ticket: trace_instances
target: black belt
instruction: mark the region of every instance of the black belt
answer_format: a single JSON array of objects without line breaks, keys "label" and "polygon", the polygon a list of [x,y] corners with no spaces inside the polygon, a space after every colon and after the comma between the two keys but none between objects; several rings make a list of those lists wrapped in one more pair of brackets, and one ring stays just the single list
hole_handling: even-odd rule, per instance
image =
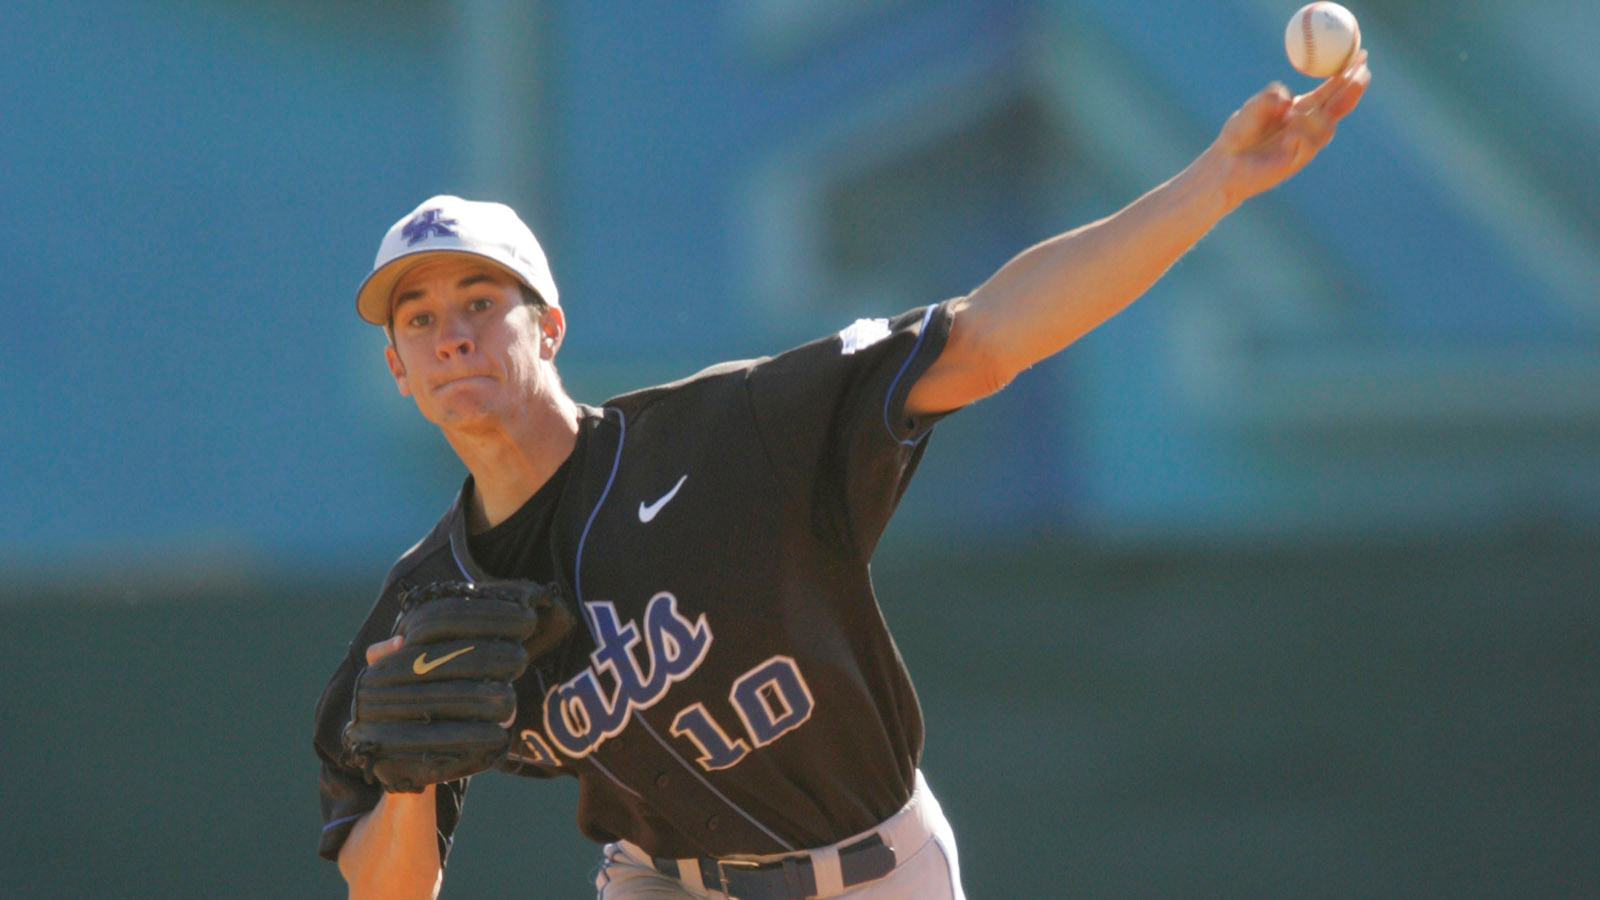
[{"label": "black belt", "polygon": [[[806,900],[817,895],[817,882],[811,856],[801,854],[763,863],[702,857],[696,860],[705,889],[723,892],[735,900]],[[884,877],[894,869],[896,862],[893,848],[884,842],[878,833],[839,849],[838,855],[843,885],[847,888]],[[653,858],[655,869],[678,879],[680,873],[677,859]]]}]

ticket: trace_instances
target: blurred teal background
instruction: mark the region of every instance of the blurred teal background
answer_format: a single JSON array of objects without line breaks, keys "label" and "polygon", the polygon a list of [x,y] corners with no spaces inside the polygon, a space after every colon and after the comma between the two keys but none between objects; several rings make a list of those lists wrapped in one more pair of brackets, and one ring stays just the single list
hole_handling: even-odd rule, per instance
[{"label": "blurred teal background", "polygon": [[[0,896],[342,896],[342,882],[314,853],[318,824],[310,709],[391,560],[430,527],[464,474],[449,449],[394,390],[381,363],[382,334],[354,317],[353,296],[386,227],[435,192],[512,202],[542,237],[569,315],[561,372],[585,402],[968,291],[1027,244],[1109,213],[1186,165],[1239,103],[1274,78],[1309,90],[1283,57],[1282,29],[1297,4],[1214,0],[1175,5],[1098,1],[757,0],[680,3],[65,0],[0,6],[0,197],[6,346],[0,355],[0,749],[6,760]],[[1600,54],[1600,5],[1563,0],[1353,3],[1376,77],[1365,102],[1311,169],[1226,220],[1141,302],[1072,348],[943,424],[876,560],[880,596],[929,713],[927,772],[955,822],[971,897],[1600,897]],[[475,783],[443,897],[585,897],[595,854],[572,827],[572,786],[488,776]]]}]

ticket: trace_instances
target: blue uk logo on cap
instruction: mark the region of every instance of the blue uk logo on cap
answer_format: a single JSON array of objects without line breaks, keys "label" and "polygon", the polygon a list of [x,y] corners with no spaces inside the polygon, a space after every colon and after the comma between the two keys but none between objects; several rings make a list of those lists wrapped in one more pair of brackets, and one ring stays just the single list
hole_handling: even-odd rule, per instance
[{"label": "blue uk logo on cap", "polygon": [[430,209],[419,213],[403,226],[402,235],[406,240],[408,245],[414,245],[420,241],[432,236],[458,236],[456,220],[444,218],[441,209]]},{"label": "blue uk logo on cap", "polygon": [[419,260],[441,253],[463,253],[483,257],[503,267],[553,307],[559,305],[559,295],[547,261],[533,233],[509,206],[496,202],[470,201],[451,195],[434,195],[391,224],[383,237],[371,271],[357,292],[357,311],[363,320],[380,326],[389,323],[391,296],[397,281]]}]

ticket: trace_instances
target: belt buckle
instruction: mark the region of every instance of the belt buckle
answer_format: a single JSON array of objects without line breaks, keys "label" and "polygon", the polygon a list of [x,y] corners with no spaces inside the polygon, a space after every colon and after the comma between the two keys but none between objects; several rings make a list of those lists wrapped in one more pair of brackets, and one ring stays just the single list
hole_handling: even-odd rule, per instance
[{"label": "belt buckle", "polygon": [[[723,890],[733,900],[803,900],[807,896],[799,885],[790,883],[790,866],[795,864],[792,858],[777,862],[765,863],[735,859],[716,859],[717,875],[722,882]],[[740,876],[766,876],[752,879]],[[737,890],[734,882],[739,882]]]},{"label": "belt buckle", "polygon": [[732,869],[737,869],[751,871],[762,869],[763,864],[754,861],[735,859],[728,859],[716,858],[715,862],[719,870],[719,875],[723,870]]},{"label": "belt buckle", "polygon": [[717,876],[723,890],[733,900],[744,900],[733,892],[733,887],[729,875],[730,871],[753,873],[760,870],[761,864],[746,860],[713,858]]},{"label": "belt buckle", "polygon": [[737,868],[756,869],[761,867],[766,864],[755,861],[732,858],[717,858],[718,865],[727,868]]}]

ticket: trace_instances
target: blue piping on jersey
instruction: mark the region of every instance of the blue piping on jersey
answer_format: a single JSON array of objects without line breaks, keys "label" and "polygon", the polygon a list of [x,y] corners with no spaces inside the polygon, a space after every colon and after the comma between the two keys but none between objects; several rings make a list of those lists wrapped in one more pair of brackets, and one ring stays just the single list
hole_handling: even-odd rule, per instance
[{"label": "blue piping on jersey", "polygon": [[890,420],[890,409],[898,385],[911,363],[916,357],[927,332],[927,327],[937,304],[928,307],[924,315],[916,342],[889,386],[885,399],[883,416],[885,425],[892,439],[905,446],[915,446],[926,436],[926,432],[908,440],[899,438]]},{"label": "blue piping on jersey", "polygon": [[[626,418],[619,410],[619,434],[612,469],[601,495],[590,514],[580,538],[575,556],[573,577],[575,598],[592,639],[598,644],[599,638],[581,588],[581,561],[591,528],[613,485],[620,466],[620,460],[626,441]],[[771,831],[752,815],[723,794],[662,738],[641,714],[634,719],[681,766],[707,789],[732,809],[786,850],[792,851],[796,848]],[[587,759],[616,784],[637,797],[641,796],[614,775],[596,759],[594,753],[590,753]]]},{"label": "blue piping on jersey", "polygon": [[614,484],[620,465],[620,459],[626,436],[626,426],[625,417],[619,410],[619,436],[611,470],[602,493],[587,520],[579,540],[574,562],[574,590],[578,604],[592,639],[599,642],[585,604],[581,584],[581,566],[584,549],[592,527]]},{"label": "blue piping on jersey", "polygon": [[[580,537],[574,564],[574,591],[579,608],[583,613],[583,620],[592,640],[598,641],[594,626],[582,599],[581,580],[581,562],[584,549],[592,526],[612,487],[619,468],[622,442],[619,436],[618,448],[608,479],[600,497],[588,518]],[[588,760],[620,788],[638,798],[643,799],[636,791],[623,782],[591,754]],[[467,567],[456,552],[455,541],[450,541],[452,556],[458,568],[468,580],[472,579]],[[548,693],[543,676],[538,674],[541,691]],[[623,436],[625,436],[625,421],[619,421]],[[336,822],[324,827],[332,827]]]},{"label": "blue piping on jersey", "polygon": [[705,778],[668,743],[659,734],[642,716],[639,720],[645,731],[650,735],[687,771],[692,775],[705,787],[731,808],[787,851],[795,851],[796,847],[783,839],[765,826],[756,818],[726,796]]},{"label": "blue piping on jersey", "polygon": [[[325,824],[321,830],[325,832],[331,829],[360,818],[373,811],[370,809],[365,811],[336,819]],[[452,848],[454,836],[453,834],[444,838],[445,843],[447,848]]]},{"label": "blue piping on jersey", "polygon": [[[601,494],[587,519],[579,540],[574,560],[573,586],[575,598],[585,626],[593,641],[600,643],[592,619],[584,602],[581,584],[581,566],[584,550],[592,527],[613,486],[620,464],[620,459],[626,431],[625,418],[619,413],[619,434],[617,448],[610,473]],[[590,753],[587,760],[616,785],[636,797],[641,797],[636,791],[622,781]]]},{"label": "blue piping on jersey", "polygon": [[330,821],[321,828],[323,832],[360,818],[372,810],[367,810],[362,812],[353,814]]},{"label": "blue piping on jersey", "polygon": [[616,784],[628,793],[638,799],[643,800],[643,796],[623,782],[591,753],[587,760],[596,767]]}]

